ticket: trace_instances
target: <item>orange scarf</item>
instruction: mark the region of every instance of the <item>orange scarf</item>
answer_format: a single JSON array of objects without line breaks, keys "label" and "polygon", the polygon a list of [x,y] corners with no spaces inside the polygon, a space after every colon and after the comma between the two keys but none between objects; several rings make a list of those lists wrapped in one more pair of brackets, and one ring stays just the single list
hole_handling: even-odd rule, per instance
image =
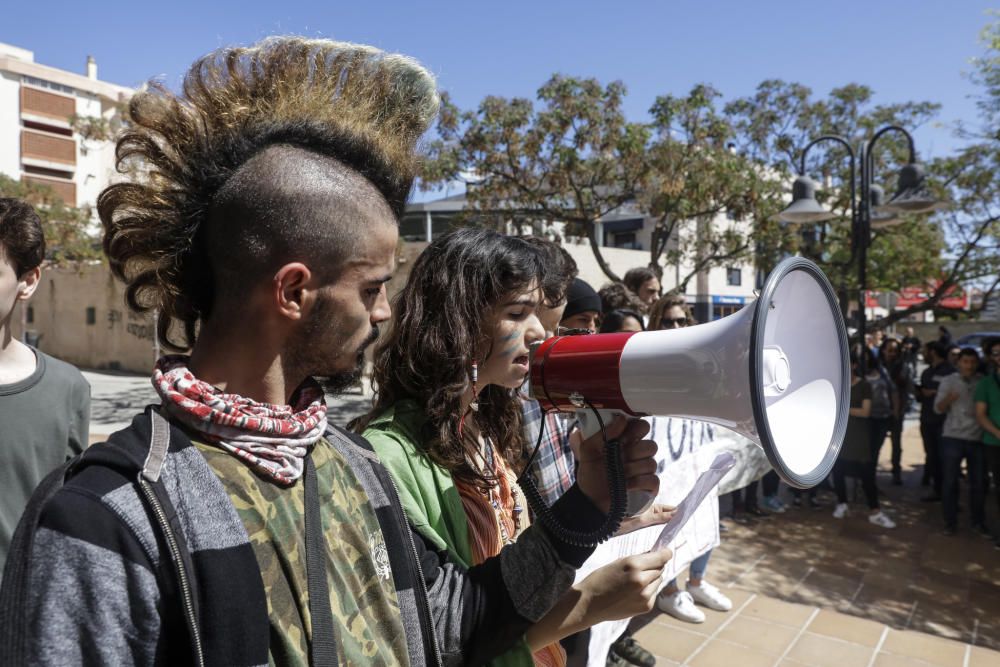
[{"label": "orange scarf", "polygon": [[[488,494],[484,494],[472,484],[455,480],[467,516],[473,565],[477,565],[489,558],[499,554],[506,542],[514,542],[518,535],[528,524],[528,513],[515,507],[517,499],[522,499],[523,495],[517,486],[516,477],[499,456],[493,456],[493,473],[499,483]],[[564,667],[566,663],[566,654],[559,643],[555,642],[532,653],[536,667]]]}]

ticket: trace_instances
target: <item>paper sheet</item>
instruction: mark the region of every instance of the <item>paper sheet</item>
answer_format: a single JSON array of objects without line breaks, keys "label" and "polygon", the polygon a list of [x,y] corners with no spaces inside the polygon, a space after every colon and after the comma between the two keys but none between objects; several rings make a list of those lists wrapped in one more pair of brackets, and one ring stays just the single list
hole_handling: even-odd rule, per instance
[{"label": "paper sheet", "polygon": [[687,522],[710,493],[733,466],[736,459],[726,451],[717,455],[709,468],[699,476],[691,490],[677,506],[675,513],[671,520],[666,524],[650,551],[660,550],[670,545],[675,539]]}]

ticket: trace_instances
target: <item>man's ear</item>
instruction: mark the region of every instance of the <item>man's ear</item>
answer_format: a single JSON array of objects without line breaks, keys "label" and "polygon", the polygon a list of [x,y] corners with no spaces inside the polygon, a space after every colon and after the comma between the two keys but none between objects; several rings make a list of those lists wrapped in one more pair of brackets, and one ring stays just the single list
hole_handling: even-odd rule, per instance
[{"label": "man's ear", "polygon": [[274,302],[282,316],[295,320],[301,320],[312,305],[316,292],[311,271],[304,263],[294,262],[283,266],[275,273],[272,288]]},{"label": "man's ear", "polygon": [[41,273],[40,266],[26,271],[18,278],[17,293],[17,300],[29,300],[39,285]]}]

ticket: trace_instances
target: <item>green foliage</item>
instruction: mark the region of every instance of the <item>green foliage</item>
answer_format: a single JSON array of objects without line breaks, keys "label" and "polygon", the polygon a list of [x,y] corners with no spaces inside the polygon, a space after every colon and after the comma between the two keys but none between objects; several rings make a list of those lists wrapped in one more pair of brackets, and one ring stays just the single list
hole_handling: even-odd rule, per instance
[{"label": "green foliage", "polygon": [[[782,182],[753,161],[732,149],[733,127],[715,106],[720,94],[709,85],[697,85],[685,97],[659,96],[650,110],[655,138],[648,151],[650,175],[639,199],[640,208],[656,220],[652,235],[650,266],[658,266],[662,257],[669,264],[682,264],[693,267],[675,288],[683,291],[691,277],[712,266],[739,261],[753,254],[757,242],[755,235],[757,222],[771,218],[780,209]],[[720,223],[718,216],[725,212],[730,222]]]},{"label": "green foliage", "polygon": [[87,208],[77,208],[66,204],[47,186],[14,180],[0,173],[0,197],[10,197],[26,200],[34,206],[41,220],[46,240],[48,261],[58,264],[65,264],[84,261],[103,260],[98,238],[91,232],[92,224],[91,211]]},{"label": "green foliage", "polygon": [[519,225],[549,220],[566,222],[569,233],[587,237],[602,269],[613,280],[618,280],[601,255],[593,224],[605,215],[634,200],[648,173],[646,149],[650,134],[646,125],[627,122],[621,108],[626,89],[619,81],[603,86],[595,80],[555,75],[537,91],[538,109],[530,100],[486,97],[475,111],[460,112],[446,97],[438,126],[439,139],[430,145],[426,165],[421,177],[424,187],[461,178],[468,182],[467,198],[473,222],[500,227],[509,221]]},{"label": "green foliage", "polygon": [[114,104],[112,112],[106,115],[96,116],[73,114],[69,117],[69,123],[74,132],[85,141],[103,142],[114,141],[119,133],[130,123],[130,114],[128,106],[123,100]]},{"label": "green foliage", "polygon": [[725,144],[732,131],[714,107],[718,93],[706,86],[697,86],[686,98],[660,97],[651,110],[653,123],[628,123],[621,108],[626,89],[619,81],[603,86],[598,81],[555,75],[537,91],[538,107],[528,100],[487,97],[475,111],[461,112],[446,98],[438,127],[439,139],[431,144],[422,179],[424,187],[464,177],[468,182],[467,198],[473,223],[493,225],[564,221],[568,234],[587,237],[601,268],[613,282],[619,279],[603,259],[594,224],[609,213],[626,211],[657,217],[649,265],[660,270],[662,260],[694,262],[699,269],[745,256],[753,249],[747,225],[718,229],[708,226],[667,248],[682,222],[708,219],[728,208],[737,218],[758,216],[770,186],[750,162],[728,151]]}]

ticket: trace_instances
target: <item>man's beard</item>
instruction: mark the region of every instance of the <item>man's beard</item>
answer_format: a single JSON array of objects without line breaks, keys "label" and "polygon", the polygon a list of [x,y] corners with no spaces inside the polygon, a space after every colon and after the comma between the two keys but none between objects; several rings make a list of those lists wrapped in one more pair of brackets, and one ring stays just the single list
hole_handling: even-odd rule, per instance
[{"label": "man's beard", "polygon": [[327,395],[337,395],[354,385],[360,380],[363,371],[365,358],[365,350],[379,338],[379,330],[377,326],[372,326],[371,332],[357,350],[355,369],[327,376],[320,376],[315,378],[320,384]]}]

